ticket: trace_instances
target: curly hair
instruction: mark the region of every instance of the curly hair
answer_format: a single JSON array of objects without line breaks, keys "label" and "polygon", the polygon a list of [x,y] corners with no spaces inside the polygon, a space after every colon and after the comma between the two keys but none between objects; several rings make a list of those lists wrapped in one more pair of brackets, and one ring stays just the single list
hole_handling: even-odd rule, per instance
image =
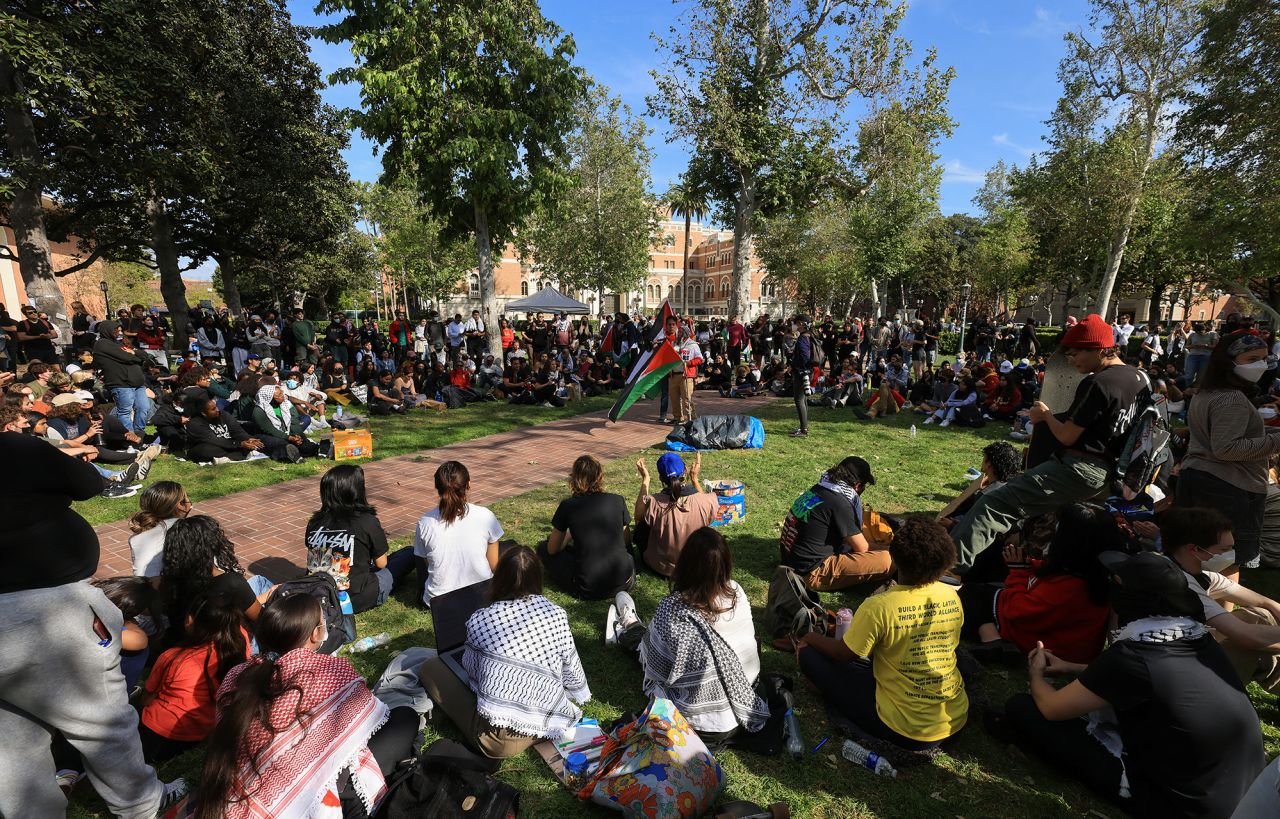
[{"label": "curly hair", "polygon": [[215,567],[225,573],[243,574],[232,544],[216,520],[206,515],[197,515],[175,521],[166,533],[162,556],[161,587],[165,613],[169,619],[171,630],[181,631],[190,604],[213,583]]},{"label": "curly hair", "polygon": [[1012,445],[1005,441],[997,441],[988,445],[982,450],[984,458],[990,465],[997,481],[1006,482],[1022,471],[1022,457]]},{"label": "curly hair", "polygon": [[956,546],[946,529],[927,515],[918,514],[907,517],[905,522],[897,531],[889,548],[890,555],[897,570],[898,582],[903,585],[916,586],[934,582],[956,563]]}]

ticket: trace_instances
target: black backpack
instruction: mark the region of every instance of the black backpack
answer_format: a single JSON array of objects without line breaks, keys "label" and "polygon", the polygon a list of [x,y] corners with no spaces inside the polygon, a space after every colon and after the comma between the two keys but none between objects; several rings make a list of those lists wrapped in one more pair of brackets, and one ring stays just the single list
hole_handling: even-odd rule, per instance
[{"label": "black backpack", "polygon": [[810,362],[812,367],[821,367],[825,365],[827,361],[825,349],[820,341],[810,334]]},{"label": "black backpack", "polygon": [[490,776],[497,766],[497,761],[482,758],[450,740],[437,740],[419,757],[403,762],[387,780],[387,792],[375,815],[375,819],[508,819],[518,816],[520,794],[517,789]]},{"label": "black backpack", "polygon": [[[1154,483],[1170,459],[1170,446],[1172,437],[1167,419],[1167,408],[1163,407],[1165,400],[1164,396],[1153,394],[1148,388],[1140,394],[1137,403],[1137,412],[1114,470],[1114,481],[1136,494],[1143,492],[1149,484]],[[1119,493],[1124,490],[1117,486]]]},{"label": "black backpack", "polygon": [[334,654],[343,644],[355,639],[356,634],[354,615],[343,615],[338,589],[332,576],[326,573],[310,574],[309,575],[280,584],[268,601],[268,607],[274,602],[298,594],[305,594],[315,598],[320,602],[328,632],[328,636],[324,644],[315,650],[320,654]]},{"label": "black backpack", "polygon": [[828,613],[817,593],[809,589],[800,575],[788,566],[780,565],[776,568],[770,583],[764,617],[765,628],[771,639],[787,637],[798,638],[810,632],[828,633]]}]

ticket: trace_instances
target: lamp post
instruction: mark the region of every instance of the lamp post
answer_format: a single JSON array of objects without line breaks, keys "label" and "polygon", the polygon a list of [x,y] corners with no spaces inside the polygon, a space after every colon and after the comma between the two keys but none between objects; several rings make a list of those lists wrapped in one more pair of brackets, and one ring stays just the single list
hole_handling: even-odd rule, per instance
[{"label": "lamp post", "polygon": [[109,320],[111,316],[111,311],[108,296],[109,285],[107,281],[104,280],[100,282],[100,289],[103,295],[104,303],[104,320]]},{"label": "lamp post", "polygon": [[964,356],[964,348],[965,334],[967,327],[967,309],[971,286],[967,280],[962,286],[962,311],[958,354],[962,360]]}]

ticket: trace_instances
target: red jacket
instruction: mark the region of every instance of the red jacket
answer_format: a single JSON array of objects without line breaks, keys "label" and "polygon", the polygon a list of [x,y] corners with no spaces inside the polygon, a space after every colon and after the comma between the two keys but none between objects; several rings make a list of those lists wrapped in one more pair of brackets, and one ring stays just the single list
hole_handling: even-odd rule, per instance
[{"label": "red jacket", "polygon": [[998,412],[1002,412],[1006,413],[1016,411],[1022,403],[1022,395],[1020,390],[1015,387],[1012,396],[1006,400],[1004,396],[1003,392],[999,391],[986,402],[988,407]]},{"label": "red jacket", "polygon": [[1034,576],[1039,561],[1033,561],[1031,566],[1011,568],[996,603],[996,613],[1001,637],[1012,642],[1025,652],[1029,652],[1039,640],[1055,655],[1070,662],[1087,663],[1096,657],[1102,650],[1110,609],[1107,605],[1098,606],[1089,598],[1086,582],[1077,576],[1064,574],[1040,578]]}]

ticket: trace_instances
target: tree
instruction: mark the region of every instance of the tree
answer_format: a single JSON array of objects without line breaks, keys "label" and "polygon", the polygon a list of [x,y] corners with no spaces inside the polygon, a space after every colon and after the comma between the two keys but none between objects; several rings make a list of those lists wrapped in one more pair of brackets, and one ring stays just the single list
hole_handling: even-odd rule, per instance
[{"label": "tree", "polygon": [[1090,93],[1118,106],[1117,115],[1122,127],[1133,128],[1141,143],[1132,156],[1132,180],[1124,192],[1123,209],[1109,243],[1098,299],[1098,312],[1106,315],[1146,179],[1173,106],[1189,89],[1195,77],[1195,49],[1203,24],[1197,0],[1091,0],[1090,26],[1097,31],[1096,43],[1082,33],[1067,34],[1069,53],[1062,66],[1069,85],[1077,78]]},{"label": "tree", "polygon": [[968,278],[973,264],[973,251],[983,229],[981,221],[967,214],[954,214],[946,216],[935,214],[924,224],[914,264],[913,284],[924,291],[936,294],[942,303],[948,303],[947,294],[956,292]]},{"label": "tree", "polygon": [[[487,318],[497,314],[492,257],[493,246],[503,246],[539,207],[569,186],[566,137],[574,129],[576,110],[588,84],[584,72],[572,65],[574,41],[543,16],[535,0],[458,0],[447,5],[394,0],[376,5],[357,0],[321,0],[319,12],[348,13],[339,22],[320,28],[319,35],[330,42],[349,41],[357,65],[334,73],[334,81],[360,83],[363,110],[352,113],[352,121],[369,138],[383,146],[386,176],[414,178],[422,197],[444,221],[447,236],[474,236],[482,305]],[[490,333],[490,350],[497,356],[501,339]]]},{"label": "tree", "polygon": [[652,153],[644,141],[649,129],[617,98],[611,97],[606,86],[596,86],[581,100],[577,127],[567,140],[573,184],[534,216],[530,229],[521,234],[522,251],[533,257],[538,268],[563,285],[576,289],[597,290],[602,310],[606,289],[621,294],[634,287],[646,271],[649,250],[657,233],[656,203],[649,193]]},{"label": "tree", "polygon": [[1011,313],[1011,306],[1016,309],[1020,291],[1032,282],[1027,279],[1033,243],[1026,214],[1011,192],[1011,169],[1001,160],[987,172],[983,185],[972,200],[982,213],[982,229],[972,252],[972,268],[981,288],[984,284],[993,293],[993,302],[998,305],[1003,294],[1004,313]]},{"label": "tree", "polygon": [[688,262],[692,244],[691,229],[693,220],[700,221],[706,217],[710,209],[708,188],[687,170],[681,176],[679,181],[669,187],[663,198],[670,211],[672,217],[684,217],[684,239],[682,277],[681,283],[682,293],[681,314],[688,314]]},{"label": "tree", "polygon": [[1230,289],[1254,294],[1273,309],[1280,311],[1280,210],[1280,112],[1275,89],[1280,86],[1280,15],[1273,0],[1229,0],[1206,10],[1204,34],[1197,60],[1199,85],[1189,93],[1177,128],[1181,151],[1191,160],[1196,187],[1203,192],[1197,219],[1200,246]]},{"label": "tree", "polygon": [[[658,92],[648,99],[649,114],[664,117],[671,125],[670,138],[687,140],[709,169],[713,196],[733,225],[735,244],[729,312],[743,315],[751,294],[749,264],[758,216],[805,202],[818,182],[858,190],[858,183],[844,175],[831,158],[840,154],[834,123],[850,98],[881,99],[898,90],[911,46],[895,33],[906,11],[904,3],[887,0],[697,0],[665,37],[655,37],[667,61],[654,75]],[[924,70],[932,74],[933,53],[924,58]]]}]

